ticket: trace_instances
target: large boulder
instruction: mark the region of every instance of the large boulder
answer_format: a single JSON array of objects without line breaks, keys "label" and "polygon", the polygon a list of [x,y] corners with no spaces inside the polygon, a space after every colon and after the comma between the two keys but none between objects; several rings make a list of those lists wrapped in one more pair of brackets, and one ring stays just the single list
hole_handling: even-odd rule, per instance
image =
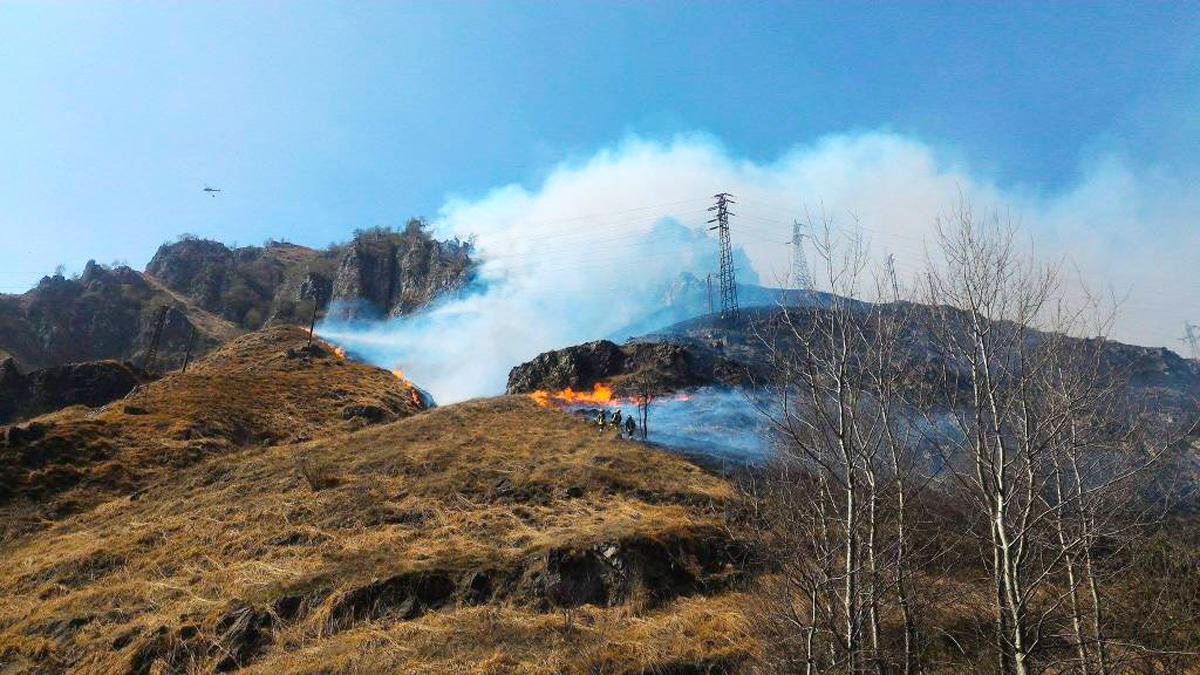
[{"label": "large boulder", "polygon": [[37,370],[22,375],[11,358],[0,362],[0,424],[10,423],[74,405],[97,407],[123,397],[135,387],[152,379],[147,374],[129,363],[113,361],[101,361],[69,364]]},{"label": "large boulder", "polygon": [[667,342],[636,341],[620,346],[605,339],[544,353],[510,371],[507,388],[509,394],[527,393],[540,390],[557,391],[569,388],[578,391],[591,389],[599,382],[609,383],[617,394],[635,394],[635,380],[646,380],[654,391],[660,392],[707,385],[731,385],[740,383],[745,375],[745,368],[713,351]]}]

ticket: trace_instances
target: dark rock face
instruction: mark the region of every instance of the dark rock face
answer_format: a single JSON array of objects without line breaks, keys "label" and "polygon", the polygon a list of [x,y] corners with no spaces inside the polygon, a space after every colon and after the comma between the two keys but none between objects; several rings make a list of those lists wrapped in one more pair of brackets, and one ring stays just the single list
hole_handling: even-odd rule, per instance
[{"label": "dark rock face", "polygon": [[624,372],[626,354],[615,344],[605,339],[567,348],[543,353],[530,361],[515,367],[510,371],[507,387],[507,393],[526,393],[537,390],[590,389],[594,383],[607,380]]},{"label": "dark rock face", "polygon": [[215,241],[185,238],[173,244],[165,244],[158,249],[145,270],[171,288],[185,295],[205,308],[216,305],[222,293],[228,269],[233,261],[233,252],[223,244]]},{"label": "dark rock face", "polygon": [[0,425],[39,415],[73,405],[100,406],[125,396],[135,387],[150,380],[147,374],[130,364],[113,361],[86,362],[48,368],[21,374],[12,359],[0,362]]},{"label": "dark rock face", "polygon": [[509,375],[507,392],[513,394],[544,390],[558,391],[569,387],[576,390],[589,390],[598,382],[610,383],[619,395],[632,387],[630,380],[633,376],[648,376],[657,391],[667,391],[688,387],[717,384],[737,384],[744,378],[744,369],[714,352],[665,342],[632,342],[620,347],[606,339],[541,354],[533,360],[513,368]]},{"label": "dark rock face", "polygon": [[543,570],[533,578],[536,592],[553,607],[577,607],[582,605],[613,606],[624,602],[632,592],[634,582],[640,583],[646,601],[652,606],[682,596],[687,596],[728,585],[737,577],[732,563],[746,559],[747,551],[740,543],[718,537],[657,540],[635,537],[626,540],[603,543],[587,548],[561,548],[548,550]]}]

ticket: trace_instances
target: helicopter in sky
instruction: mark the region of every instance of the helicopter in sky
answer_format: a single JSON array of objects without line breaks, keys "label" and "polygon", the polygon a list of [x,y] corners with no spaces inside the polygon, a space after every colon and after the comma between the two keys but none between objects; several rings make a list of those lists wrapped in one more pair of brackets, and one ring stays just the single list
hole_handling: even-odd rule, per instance
[{"label": "helicopter in sky", "polygon": [[210,194],[210,196],[214,197],[218,196],[215,194],[221,192],[221,188],[216,188],[206,185],[203,189],[203,191]]}]

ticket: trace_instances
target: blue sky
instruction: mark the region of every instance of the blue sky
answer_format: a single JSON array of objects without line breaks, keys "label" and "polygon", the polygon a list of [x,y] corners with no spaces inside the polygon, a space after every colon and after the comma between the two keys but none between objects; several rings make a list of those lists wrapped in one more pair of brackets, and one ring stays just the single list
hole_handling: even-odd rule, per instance
[{"label": "blue sky", "polygon": [[[185,231],[244,245],[277,236],[316,246],[343,239],[356,227],[399,223],[411,215],[436,216],[450,195],[478,198],[507,183],[535,186],[562,162],[579,162],[629,136],[659,140],[697,131],[715,139],[735,161],[773,162],[793,148],[831,134],[888,131],[932,148],[938,161],[964,166],[980,181],[1027,195],[1052,194],[1075,184],[1096,158],[1118,158],[1126,171],[1183,180],[1200,174],[1200,3],[548,3],[272,3],[0,3],[0,232],[5,264],[0,267],[0,293],[22,290],[61,263],[76,271],[88,259],[123,259],[140,269],[161,242]],[[206,183],[226,190],[215,200],[200,192]]]}]

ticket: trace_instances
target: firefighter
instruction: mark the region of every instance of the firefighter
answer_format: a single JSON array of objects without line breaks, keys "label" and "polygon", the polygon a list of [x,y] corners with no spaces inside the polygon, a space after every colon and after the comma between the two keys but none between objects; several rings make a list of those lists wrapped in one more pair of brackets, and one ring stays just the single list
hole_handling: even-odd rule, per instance
[{"label": "firefighter", "polygon": [[628,438],[633,439],[637,428],[637,425],[632,415],[625,418],[625,426],[626,434]]},{"label": "firefighter", "polygon": [[622,411],[619,409],[613,413],[612,418],[612,423],[619,433],[621,429]]},{"label": "firefighter", "polygon": [[607,416],[605,411],[602,408],[598,413],[596,420],[597,424],[602,431],[606,428],[607,424]]}]

